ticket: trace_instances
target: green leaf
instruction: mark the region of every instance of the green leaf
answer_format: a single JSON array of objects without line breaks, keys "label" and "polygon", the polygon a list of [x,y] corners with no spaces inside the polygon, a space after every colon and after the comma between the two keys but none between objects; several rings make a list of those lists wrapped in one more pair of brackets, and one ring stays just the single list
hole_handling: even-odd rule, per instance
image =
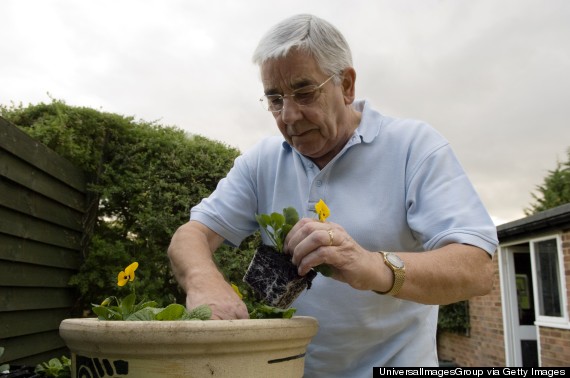
[{"label": "green leaf", "polygon": [[34,371],[37,373],[44,373],[46,370],[42,364],[38,364],[38,366],[37,364]]},{"label": "green leaf", "polygon": [[39,373],[43,376],[47,377],[62,378],[69,378],[71,375],[71,360],[65,356],[62,356],[61,359],[55,358],[50,359],[48,362],[44,362],[35,366],[35,373]]},{"label": "green leaf", "polygon": [[180,320],[183,316],[186,311],[185,307],[179,304],[170,304],[156,315],[156,320],[166,321],[173,320]]},{"label": "green leaf", "polygon": [[101,306],[97,305],[93,307],[92,306],[92,311],[97,315],[100,320],[123,320],[123,316],[118,307],[115,306],[111,307]]},{"label": "green leaf", "polygon": [[285,239],[288,234],[295,224],[299,221],[299,217],[298,213],[296,209],[292,207],[288,207],[284,209],[283,210],[284,217],[285,219],[285,223],[282,228],[280,235],[280,238],[283,243]]},{"label": "green leaf", "polygon": [[280,236],[280,238],[283,242],[285,239],[285,238],[291,229],[292,229],[293,225],[285,224],[282,228]]},{"label": "green leaf", "polygon": [[292,207],[288,207],[282,210],[285,218],[285,223],[288,225],[293,226],[299,221],[299,217],[298,213],[296,209]]},{"label": "green leaf", "polygon": [[129,315],[125,320],[128,321],[149,321],[156,320],[156,315],[164,309],[161,308],[145,307]]},{"label": "green leaf", "polygon": [[134,307],[133,312],[133,313],[138,311],[144,308],[151,307],[158,307],[158,306],[157,302],[153,301],[149,301],[145,302],[141,302]]},{"label": "green leaf", "polygon": [[271,221],[271,219],[269,215],[267,214],[258,214],[260,215],[256,215],[256,219],[260,226],[265,229],[266,228],[267,228]]},{"label": "green leaf", "polygon": [[186,320],[208,320],[210,319],[212,315],[212,311],[209,305],[200,305],[190,311],[185,319]]},{"label": "green leaf", "polygon": [[63,366],[61,362],[58,358],[53,358],[49,360],[48,364],[51,369],[61,369]]},{"label": "green leaf", "polygon": [[134,308],[136,299],[135,293],[131,293],[125,297],[120,301],[120,309],[124,319],[134,312]]},{"label": "green leaf", "polygon": [[271,221],[270,224],[274,231],[274,232],[277,231],[282,228],[285,223],[285,218],[282,214],[274,212],[270,216]]},{"label": "green leaf", "polygon": [[269,215],[265,214],[256,215],[256,218],[262,230],[264,230],[271,241],[278,251],[283,252],[283,245],[285,238],[292,228],[299,220],[299,216],[297,210],[292,207],[283,208],[283,212],[282,214],[274,212]]}]

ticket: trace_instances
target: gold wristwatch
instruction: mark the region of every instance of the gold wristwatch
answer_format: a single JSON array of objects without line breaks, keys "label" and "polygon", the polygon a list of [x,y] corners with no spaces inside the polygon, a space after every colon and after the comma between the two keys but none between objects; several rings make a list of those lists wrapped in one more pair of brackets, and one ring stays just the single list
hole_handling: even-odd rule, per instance
[{"label": "gold wristwatch", "polygon": [[405,265],[402,259],[393,253],[389,252],[380,251],[383,255],[384,261],[387,266],[391,269],[394,275],[394,279],[393,284],[390,290],[383,292],[375,291],[376,293],[385,295],[389,295],[394,296],[398,294],[402,287],[405,279]]}]

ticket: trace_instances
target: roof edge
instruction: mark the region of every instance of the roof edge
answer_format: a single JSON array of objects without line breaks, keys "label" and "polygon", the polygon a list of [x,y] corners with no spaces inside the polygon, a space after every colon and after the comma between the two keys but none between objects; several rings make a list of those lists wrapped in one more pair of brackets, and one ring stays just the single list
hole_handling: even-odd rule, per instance
[{"label": "roof edge", "polygon": [[497,226],[497,232],[499,239],[515,236],[526,233],[539,231],[561,226],[565,224],[570,227],[570,203],[562,205],[529,216]]}]

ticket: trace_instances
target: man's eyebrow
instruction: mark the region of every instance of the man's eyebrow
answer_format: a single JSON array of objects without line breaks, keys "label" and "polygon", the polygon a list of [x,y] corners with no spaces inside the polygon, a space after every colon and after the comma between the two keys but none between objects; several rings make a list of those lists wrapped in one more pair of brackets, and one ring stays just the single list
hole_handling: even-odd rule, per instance
[{"label": "man's eyebrow", "polygon": [[265,95],[280,95],[281,93],[275,88],[268,88],[270,89],[265,89],[264,92]]},{"label": "man's eyebrow", "polygon": [[296,89],[302,88],[307,86],[316,85],[313,80],[304,78],[296,82],[292,83],[291,88],[295,90]]},{"label": "man's eyebrow", "polygon": [[[306,78],[302,78],[297,81],[293,82],[289,85],[292,90],[295,90],[304,87],[318,85],[311,79]],[[267,88],[269,89],[265,89],[264,94],[267,95],[282,95],[283,93],[279,90],[276,88]]]}]

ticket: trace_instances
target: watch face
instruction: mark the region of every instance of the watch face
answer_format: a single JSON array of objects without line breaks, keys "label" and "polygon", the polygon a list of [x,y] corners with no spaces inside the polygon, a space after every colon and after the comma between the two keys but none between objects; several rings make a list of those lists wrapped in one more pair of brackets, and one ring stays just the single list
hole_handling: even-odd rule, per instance
[{"label": "watch face", "polygon": [[387,254],[386,258],[391,264],[397,268],[402,268],[404,267],[404,263],[403,262],[397,255],[390,253],[391,254]]}]

